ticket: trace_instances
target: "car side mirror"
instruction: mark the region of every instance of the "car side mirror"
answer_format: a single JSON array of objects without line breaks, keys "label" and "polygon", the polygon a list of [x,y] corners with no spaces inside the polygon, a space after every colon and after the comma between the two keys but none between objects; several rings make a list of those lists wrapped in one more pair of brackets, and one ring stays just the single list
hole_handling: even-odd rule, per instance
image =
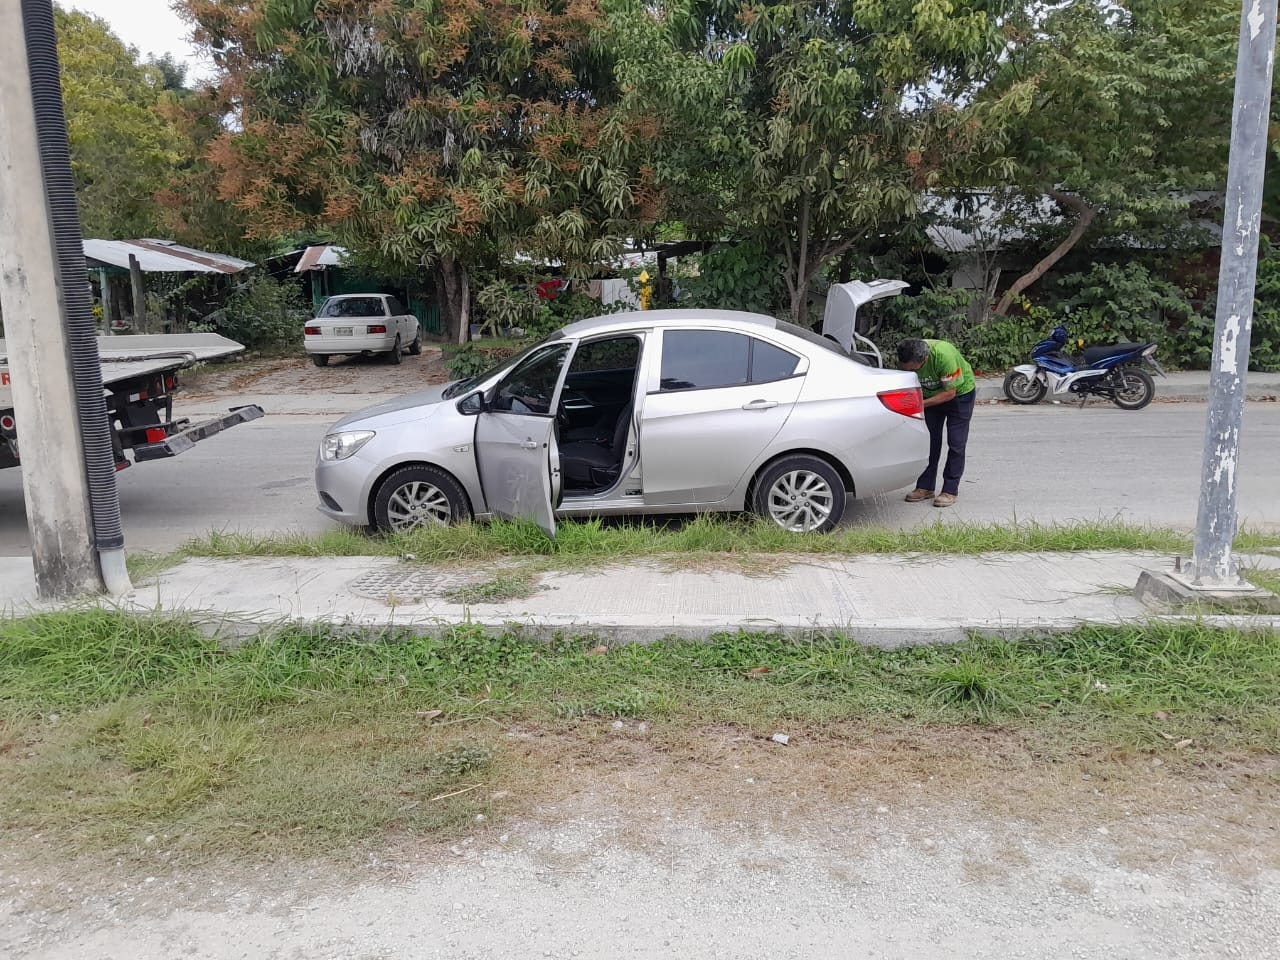
[{"label": "car side mirror", "polygon": [[457,408],[460,413],[464,415],[476,415],[488,411],[488,405],[482,391],[478,391],[470,394],[459,401]]}]

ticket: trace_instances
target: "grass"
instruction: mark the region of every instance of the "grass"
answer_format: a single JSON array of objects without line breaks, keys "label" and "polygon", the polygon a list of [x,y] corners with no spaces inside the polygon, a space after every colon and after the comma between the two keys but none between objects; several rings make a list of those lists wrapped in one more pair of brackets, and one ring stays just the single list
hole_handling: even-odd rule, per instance
[{"label": "grass", "polygon": [[471,605],[489,603],[500,603],[530,597],[539,589],[537,579],[532,572],[520,571],[506,574],[447,591],[442,595],[452,603]]},{"label": "grass", "polygon": [[[758,518],[700,515],[683,523],[659,523],[650,521],[610,522],[597,519],[561,522],[554,540],[527,521],[501,521],[419,529],[408,534],[370,536],[353,529],[335,529],[316,536],[212,533],[184,545],[182,555],[203,557],[380,555],[400,557],[426,564],[532,557],[553,558],[560,563],[686,555],[766,554],[837,555],[884,554],[976,554],[994,552],[1118,550],[1176,553],[1190,550],[1190,536],[1177,531],[1116,522],[1051,523],[1017,522],[987,524],[939,522],[909,530],[845,528],[828,535],[788,533]],[[1242,533],[1239,548],[1254,551],[1280,546],[1280,534]]]},{"label": "grass", "polygon": [[761,741],[778,729],[813,738],[863,738],[876,731],[927,742],[947,731],[977,728],[1016,733],[1035,762],[1051,762],[1086,751],[1123,751],[1205,764],[1227,752],[1274,758],[1280,750],[1280,636],[1184,624],[1083,630],[1020,644],[980,637],[959,646],[882,651],[834,635],[798,640],[750,634],[609,648],[588,637],[539,643],[462,626],[434,639],[394,630],[359,633],[331,628],[278,627],[234,649],[224,648],[185,620],[80,610],[0,623],[0,805],[10,829],[52,833],[81,848],[119,849],[156,833],[187,853],[251,852],[256,855],[349,845],[394,835],[452,835],[482,815],[500,815],[540,777],[563,780],[564,761],[531,744],[568,740],[569,766],[579,765],[600,731],[616,720],[646,722],[670,742],[700,742],[708,731],[729,728]]}]

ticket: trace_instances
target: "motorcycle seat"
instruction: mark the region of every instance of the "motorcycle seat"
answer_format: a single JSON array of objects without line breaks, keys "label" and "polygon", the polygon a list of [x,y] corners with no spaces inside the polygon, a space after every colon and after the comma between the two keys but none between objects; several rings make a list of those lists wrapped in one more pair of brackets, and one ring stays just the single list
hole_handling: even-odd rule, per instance
[{"label": "motorcycle seat", "polygon": [[1083,361],[1085,366],[1091,366],[1102,361],[1118,356],[1134,353],[1139,353],[1151,344],[1145,343],[1121,343],[1102,346],[1086,347],[1083,352]]}]

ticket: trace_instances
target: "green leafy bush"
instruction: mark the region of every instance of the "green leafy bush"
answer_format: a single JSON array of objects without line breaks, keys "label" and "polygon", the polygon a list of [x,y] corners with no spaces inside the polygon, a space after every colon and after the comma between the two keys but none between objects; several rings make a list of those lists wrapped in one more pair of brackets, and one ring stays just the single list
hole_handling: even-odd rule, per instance
[{"label": "green leafy bush", "polygon": [[693,308],[729,309],[773,315],[785,314],[789,302],[784,282],[784,271],[780,258],[766,250],[762,244],[753,241],[730,245],[721,245],[702,255],[698,261],[698,275],[680,278],[680,305]]},{"label": "green leafy bush", "polygon": [[253,277],[236,289],[227,300],[223,308],[210,315],[196,329],[219,333],[252,348],[279,346],[300,342],[304,325],[312,314],[298,284],[287,281],[278,281],[264,274]]},{"label": "green leafy bush", "polygon": [[512,341],[508,344],[494,345],[471,342],[463,344],[447,346],[443,352],[443,361],[452,379],[463,379],[473,377],[485,372],[519,352],[525,345],[523,341]]},{"label": "green leafy bush", "polygon": [[543,304],[537,294],[527,289],[520,289],[505,281],[500,280],[488,284],[481,289],[476,297],[476,308],[481,320],[481,327],[496,335],[503,329],[514,328],[529,329],[539,318]]}]

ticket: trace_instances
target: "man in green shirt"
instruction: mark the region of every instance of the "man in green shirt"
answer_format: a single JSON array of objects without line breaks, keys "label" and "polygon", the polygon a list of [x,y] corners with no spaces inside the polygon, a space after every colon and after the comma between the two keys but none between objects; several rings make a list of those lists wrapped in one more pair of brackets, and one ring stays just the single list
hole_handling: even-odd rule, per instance
[{"label": "man in green shirt", "polygon": [[[908,339],[899,344],[897,352],[900,368],[916,372],[922,386],[925,421],[930,435],[929,462],[917,482],[917,488],[906,496],[906,502],[921,502],[932,499],[935,507],[949,507],[957,501],[959,483],[964,470],[967,439],[976,393],[976,384],[971,366],[951,342],[932,339]],[[948,452],[943,473],[942,491],[934,496],[944,428],[947,440]]]}]

